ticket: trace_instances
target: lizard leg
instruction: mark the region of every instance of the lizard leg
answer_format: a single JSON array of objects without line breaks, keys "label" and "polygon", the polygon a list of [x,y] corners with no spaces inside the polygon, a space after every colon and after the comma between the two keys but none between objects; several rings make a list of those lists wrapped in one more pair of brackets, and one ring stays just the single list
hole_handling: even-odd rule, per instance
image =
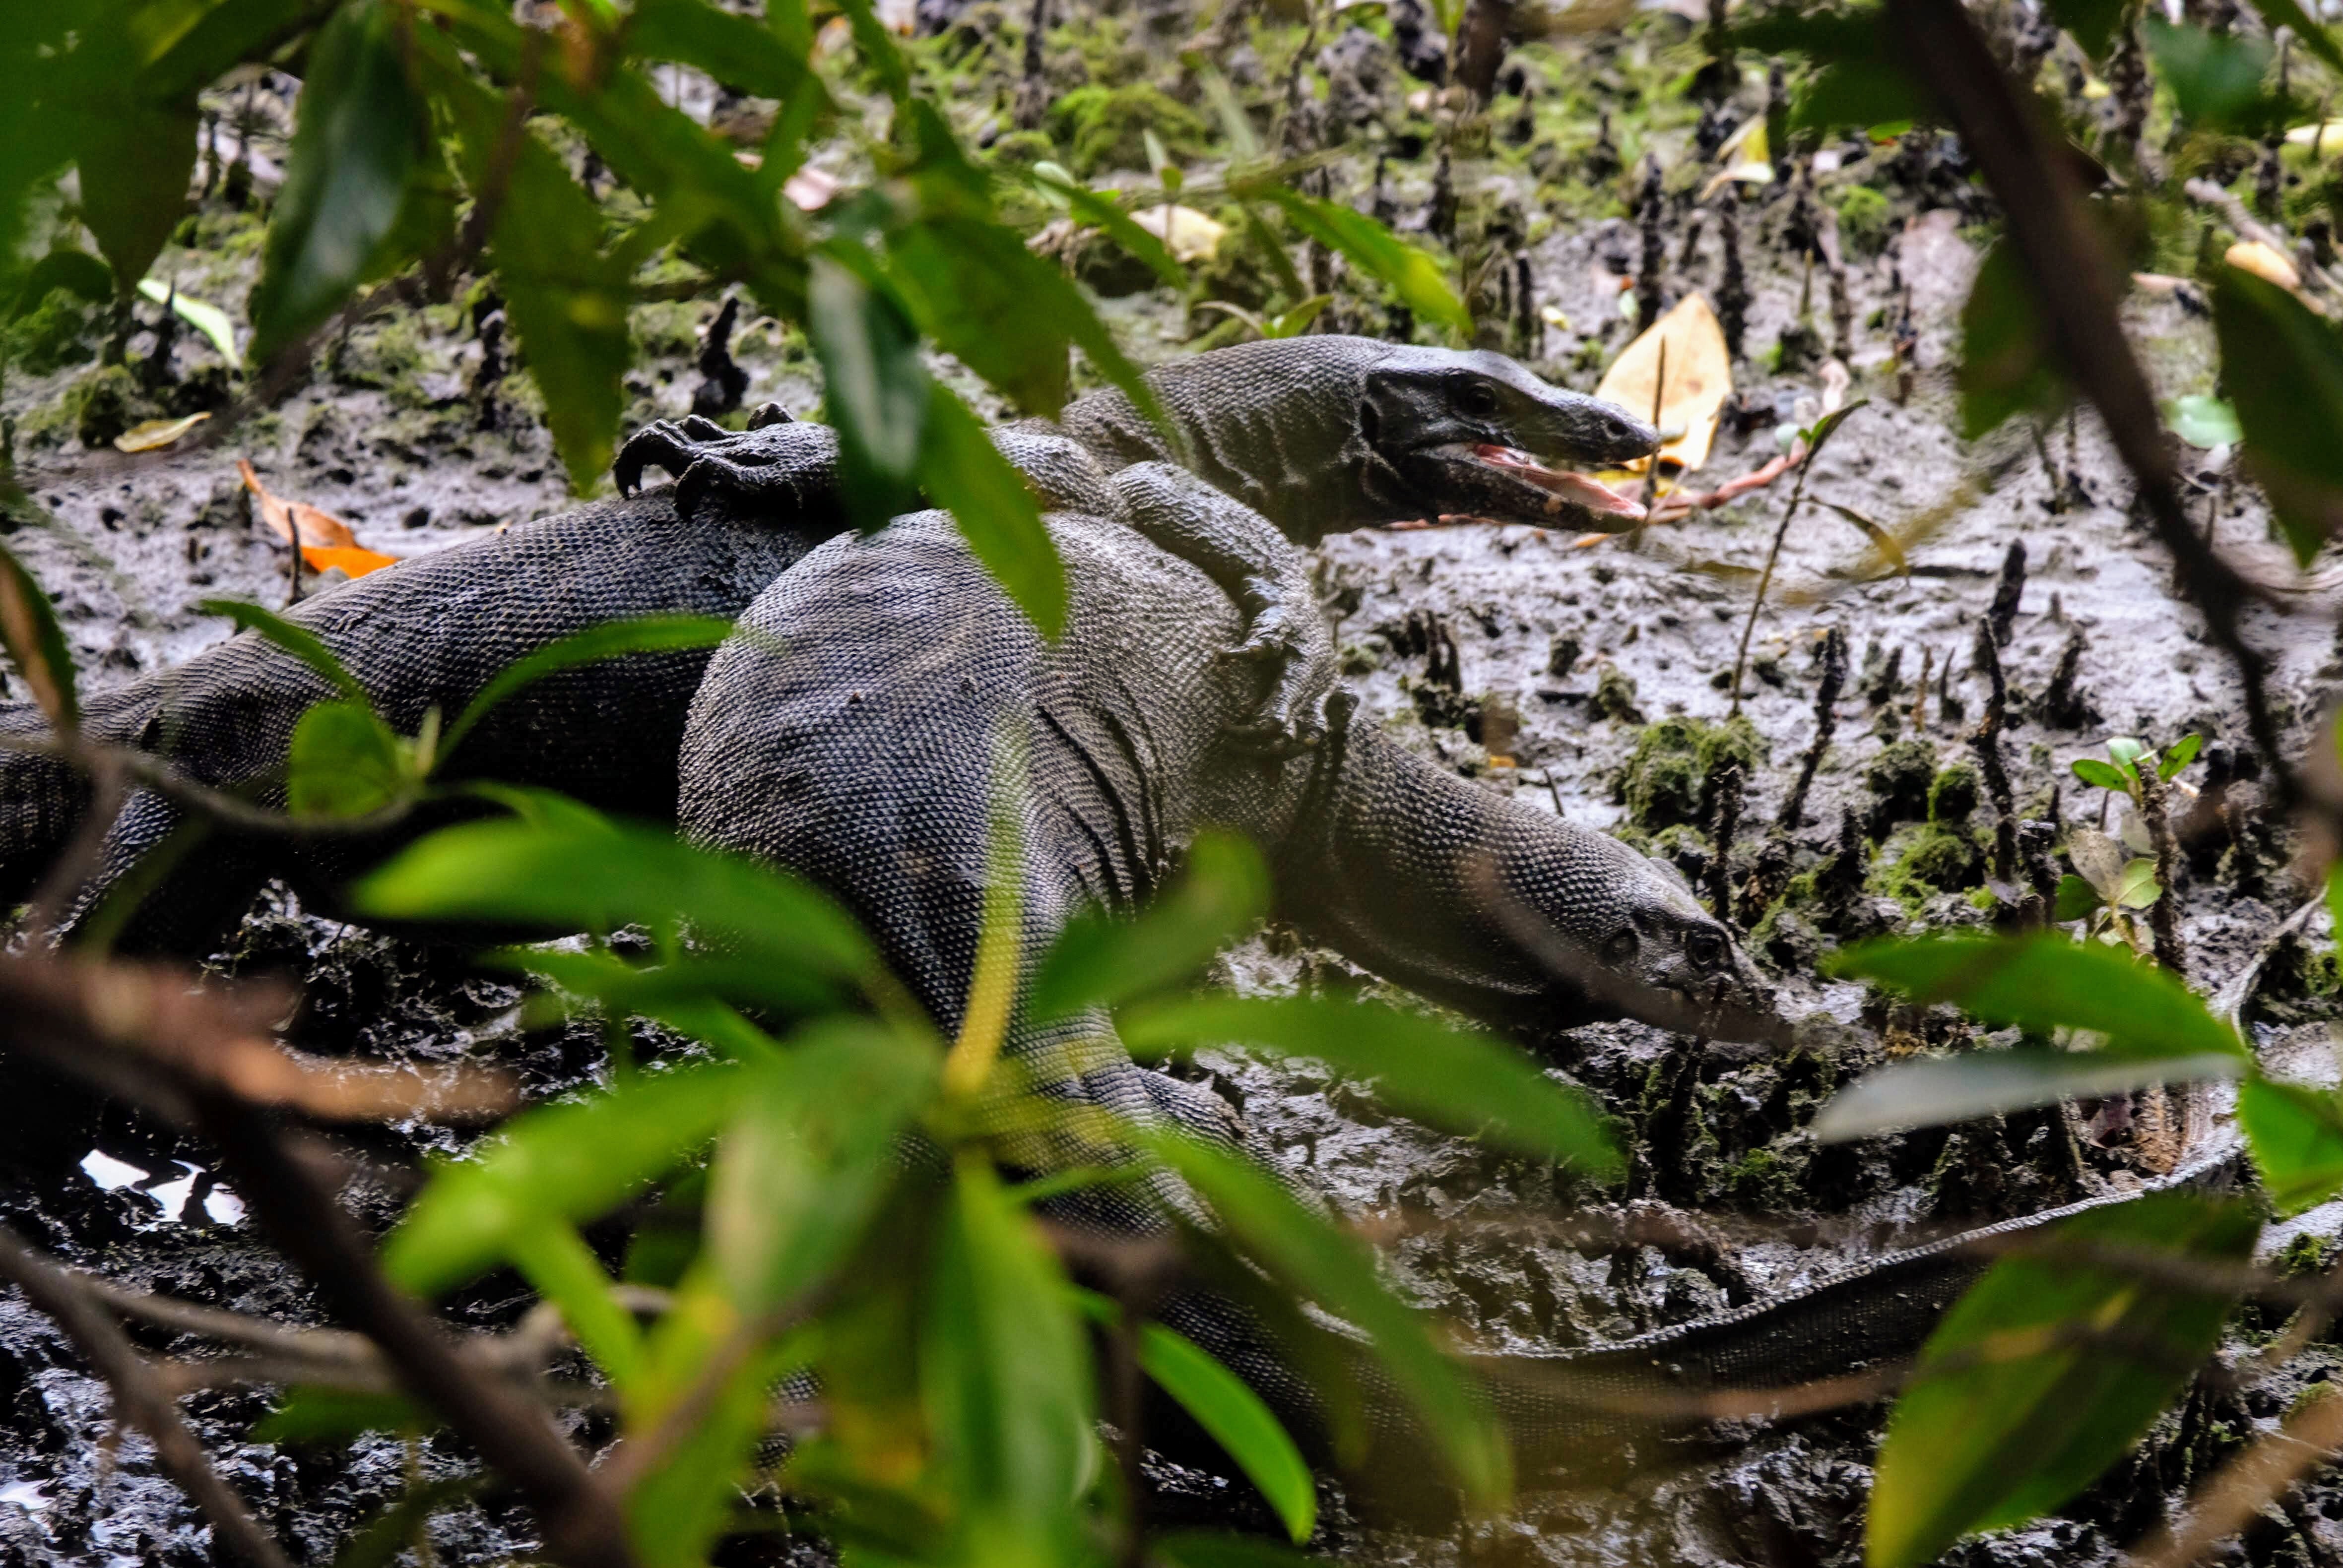
[{"label": "lizard leg", "polygon": [[1258,707],[1233,728],[1236,736],[1284,756],[1314,746],[1324,733],[1323,700],[1334,684],[1332,649],[1301,552],[1266,518],[1193,476],[1166,464],[1143,462],[1115,476],[1126,519],[1156,546],[1199,568],[1228,595],[1244,617],[1242,638],[1220,657],[1253,665],[1257,672]]},{"label": "lizard leg", "polygon": [[633,493],[648,467],[661,468],[677,478],[675,503],[679,517],[694,520],[713,506],[744,517],[789,512],[804,502],[809,475],[809,427],[790,419],[777,405],[765,405],[752,416],[749,429],[736,433],[699,416],[656,421],[639,431],[619,448],[612,471],[621,493]]}]

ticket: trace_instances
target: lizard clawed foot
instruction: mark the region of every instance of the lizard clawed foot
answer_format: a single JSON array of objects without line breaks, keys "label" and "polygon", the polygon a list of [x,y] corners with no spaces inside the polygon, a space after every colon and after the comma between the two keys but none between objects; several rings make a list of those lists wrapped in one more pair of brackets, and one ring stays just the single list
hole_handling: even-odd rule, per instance
[{"label": "lizard clawed foot", "polygon": [[1287,758],[1318,747],[1327,732],[1324,704],[1332,682],[1322,660],[1312,659],[1307,643],[1281,602],[1265,608],[1256,616],[1245,641],[1218,655],[1222,660],[1252,665],[1264,692],[1252,716],[1231,728],[1239,740],[1274,758]]},{"label": "lizard clawed foot", "polygon": [[681,423],[659,419],[637,431],[621,445],[613,462],[613,477],[621,495],[629,496],[639,493],[645,470],[654,467],[678,477],[692,464],[696,442]]},{"label": "lizard clawed foot", "polygon": [[675,504],[679,517],[693,520],[720,497],[733,510],[754,511],[760,501],[793,505],[799,498],[796,477],[786,459],[790,444],[803,445],[789,415],[776,404],[766,404],[753,413],[749,431],[735,433],[699,415],[654,422],[635,433],[621,447],[613,464],[613,475],[622,494],[637,493],[646,468],[661,468],[676,479]]}]

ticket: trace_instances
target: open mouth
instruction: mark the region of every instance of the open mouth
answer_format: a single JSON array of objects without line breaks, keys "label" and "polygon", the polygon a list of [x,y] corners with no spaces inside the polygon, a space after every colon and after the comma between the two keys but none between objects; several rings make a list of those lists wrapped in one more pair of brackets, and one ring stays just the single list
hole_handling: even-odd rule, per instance
[{"label": "open mouth", "polygon": [[1640,502],[1615,491],[1589,475],[1546,467],[1532,455],[1515,448],[1492,444],[1461,444],[1445,449],[1498,482],[1497,487],[1524,513],[1554,519],[1571,518],[1600,531],[1615,532],[1645,520],[1646,510]]}]

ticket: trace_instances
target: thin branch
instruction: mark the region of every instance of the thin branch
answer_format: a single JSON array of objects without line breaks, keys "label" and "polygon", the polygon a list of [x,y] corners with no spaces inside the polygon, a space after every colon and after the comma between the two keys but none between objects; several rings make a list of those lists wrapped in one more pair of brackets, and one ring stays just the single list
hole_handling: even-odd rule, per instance
[{"label": "thin branch", "polygon": [[1903,37],[1903,55],[1934,90],[2003,209],[2008,232],[2046,307],[2046,323],[2076,382],[2099,411],[2118,454],[2134,476],[2150,523],[2178,569],[2179,583],[2206,618],[2208,631],[2237,668],[2251,737],[2274,777],[2281,808],[2306,802],[2303,782],[2286,757],[2267,693],[2268,660],[2243,636],[2238,618],[2251,589],[2232,566],[2203,541],[2181,504],[2151,388],[2121,329],[2112,262],[2084,211],[2069,158],[1999,65],[1960,0],[1898,0],[1885,14]]},{"label": "thin branch", "polygon": [[499,1379],[484,1377],[435,1319],[390,1283],[335,1195],[314,1180],[278,1126],[247,1101],[210,1089],[192,1092],[198,1126],[213,1141],[239,1193],[287,1255],[309,1274],[334,1312],[376,1342],[409,1394],[436,1411],[524,1496],[545,1532],[547,1553],[572,1568],[633,1568],[636,1562],[616,1493],[595,1476],[542,1410]]},{"label": "thin branch", "polygon": [[259,1568],[293,1568],[289,1559],[219,1476],[151,1370],[80,1279],[41,1258],[11,1231],[0,1226],[0,1274],[21,1289],[30,1302],[55,1321],[111,1389],[118,1417],[144,1431],[154,1443],[161,1468],[196,1502],[228,1550]]}]

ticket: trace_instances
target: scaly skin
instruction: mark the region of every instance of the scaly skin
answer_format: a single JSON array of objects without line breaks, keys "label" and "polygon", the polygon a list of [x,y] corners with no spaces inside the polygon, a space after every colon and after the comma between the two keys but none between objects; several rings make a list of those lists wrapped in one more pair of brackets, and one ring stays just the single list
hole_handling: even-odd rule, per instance
[{"label": "scaly skin", "polygon": [[[679,610],[729,618],[810,546],[846,526],[835,488],[835,436],[823,427],[783,422],[733,437],[703,421],[651,427],[626,445],[616,468],[628,489],[650,463],[683,469],[676,491],[584,507],[374,573],[296,608],[291,618],[319,634],[401,732],[414,734],[429,709],[452,717],[502,668],[561,637],[604,620]],[[1588,462],[1649,448],[1654,436],[1632,418],[1544,385],[1501,357],[1392,348],[1358,340],[1313,339],[1209,354],[1159,372],[1167,406],[1195,410],[1192,426],[1222,480],[1263,489],[1303,531],[1386,517],[1384,467],[1409,460],[1397,436],[1362,457],[1242,479],[1225,456],[1248,450],[1231,431],[1288,427],[1299,408],[1332,453],[1363,419],[1396,432],[1395,415],[1362,413],[1367,403],[1399,407],[1425,441],[1464,428],[1443,401],[1504,403],[1512,416],[1467,423],[1531,444],[1576,443]],[[521,691],[441,769],[444,781],[491,779],[563,789],[601,809],[663,819],[672,816],[675,743],[705,655],[694,651],[611,661]],[[193,780],[279,803],[286,748],[302,711],[329,694],[320,679],[256,636],[247,633],[90,701],[86,736],[96,742],[161,752]],[[362,841],[307,839],[298,846],[216,834],[170,876],[124,936],[132,950],[204,951],[230,926],[267,875],[283,874],[326,909],[347,877],[442,815],[424,814],[402,832]],[[1270,750],[1306,746],[1317,738],[1292,660],[1304,596],[1281,604],[1269,590],[1281,570],[1266,549],[1228,550],[1225,540],[1166,538],[1253,611],[1229,653],[1275,673],[1245,731]],[[21,899],[56,855],[87,803],[85,780],[54,759],[0,751],[0,899]],[[1129,405],[1106,393],[1069,407],[1067,429],[1089,431],[1097,447],[1076,446],[1045,426],[1015,427],[997,437],[1048,497],[1081,503],[1115,466]],[[185,820],[180,807],[140,792],[112,832],[83,908],[127,876]],[[0,705],[0,735],[42,729],[29,705]],[[1353,364],[1398,356],[1413,367],[1399,379],[1369,377]],[[1427,507],[1457,509],[1478,491],[1426,489]],[[1359,401],[1346,427],[1334,415],[1347,395]]]},{"label": "scaly skin", "polygon": [[[1275,756],[1236,740],[1232,729],[1259,702],[1261,671],[1221,659],[1241,614],[1204,573],[1113,519],[1062,513],[1050,519],[1072,588],[1066,634],[1046,644],[987,576],[942,513],[902,518],[876,537],[830,540],[759,596],[711,663],[686,727],[679,821],[699,842],[779,863],[824,886],[859,917],[921,1002],[948,1031],[964,1009],[981,928],[996,793],[1003,790],[1020,828],[1023,975],[1080,909],[1132,911],[1157,890],[1201,827],[1241,829],[1272,858],[1281,913],[1308,934],[1381,973],[1484,1018],[1551,1030],[1627,1012],[1731,1039],[1783,1041],[1789,1031],[1727,929],[1703,911],[1674,873],[1612,839],[1469,783],[1390,742],[1348,702],[1332,701],[1329,742],[1306,755]],[[1104,1010],[1041,1021],[1013,1010],[1003,1058],[1021,1077],[1063,1100],[1132,1120],[1227,1135],[1228,1112],[1206,1093],[1134,1065]],[[1191,1291],[1166,1303],[1164,1317],[1218,1352],[1297,1423],[1323,1436],[1317,1402],[1248,1317],[1224,1300]],[[1180,469],[1147,462],[1116,477],[1125,509],[1192,510],[1203,527],[1275,538],[1266,523]],[[1057,1205],[1056,1218],[1122,1234],[1161,1232],[1164,1211],[1115,1189]],[[1321,624],[1302,649],[1313,703],[1332,688],[1332,648]],[[1070,1151],[1037,1141],[1029,1162],[1046,1168]],[[1406,1428],[1395,1407],[1379,1412],[1396,1445]]]}]

